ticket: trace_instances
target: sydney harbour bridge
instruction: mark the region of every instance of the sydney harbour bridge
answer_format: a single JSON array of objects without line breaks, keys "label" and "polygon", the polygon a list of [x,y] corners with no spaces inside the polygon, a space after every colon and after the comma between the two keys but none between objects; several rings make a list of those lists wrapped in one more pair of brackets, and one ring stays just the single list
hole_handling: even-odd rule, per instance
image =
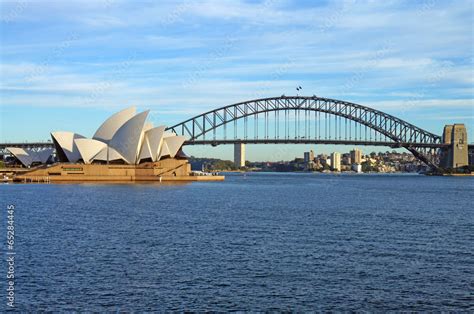
[{"label": "sydney harbour bridge", "polygon": [[[314,96],[283,96],[258,99],[237,103],[206,112],[167,128],[167,130],[186,137],[185,145],[259,144],[319,144],[384,146],[394,148],[404,148],[411,152],[414,156],[432,168],[439,168],[441,155],[452,147],[453,143],[447,143],[442,136],[431,133],[394,116],[372,108],[345,101]],[[0,145],[0,151],[8,146],[27,147],[52,147],[52,143],[10,143]]]},{"label": "sydney harbour bridge", "polygon": [[395,148],[405,148],[421,161],[433,168],[438,168],[440,164],[441,153],[453,145],[443,141],[442,136],[431,133],[396,117],[375,109],[345,101],[314,96],[284,96],[258,99],[230,105],[207,112],[170,127],[167,129],[187,138],[186,145],[249,144],[329,144],[383,146]]}]

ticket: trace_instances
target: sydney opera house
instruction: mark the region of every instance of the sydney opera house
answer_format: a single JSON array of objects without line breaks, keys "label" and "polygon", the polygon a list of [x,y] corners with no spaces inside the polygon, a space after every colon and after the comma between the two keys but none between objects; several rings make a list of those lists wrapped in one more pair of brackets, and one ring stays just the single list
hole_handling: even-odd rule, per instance
[{"label": "sydney opera house", "polygon": [[[165,131],[165,126],[154,127],[152,123],[147,122],[149,111],[137,113],[135,107],[130,107],[111,116],[100,126],[90,139],[77,133],[65,131],[52,132],[51,136],[55,148],[57,164],[40,166],[34,169],[19,179],[38,177],[48,177],[48,180],[89,180],[93,181],[112,180],[160,180],[170,178],[186,180],[190,178],[191,172],[190,166],[181,148],[186,138]],[[12,147],[7,149],[26,167],[38,163],[43,164],[52,158],[53,149],[39,151],[35,151]]]},{"label": "sydney opera house", "polygon": [[62,162],[81,162],[85,164],[100,163],[129,164],[129,165],[138,164],[148,161],[156,162],[162,158],[169,157],[173,158],[179,153],[181,153],[181,148],[186,138],[174,134],[165,132],[165,126],[154,127],[150,122],[146,122],[149,111],[142,112],[137,114],[135,107],[130,107],[113,115],[100,126],[95,133],[92,138],[87,138],[79,134],[68,132],[56,132],[50,133],[56,149],[58,159]]}]

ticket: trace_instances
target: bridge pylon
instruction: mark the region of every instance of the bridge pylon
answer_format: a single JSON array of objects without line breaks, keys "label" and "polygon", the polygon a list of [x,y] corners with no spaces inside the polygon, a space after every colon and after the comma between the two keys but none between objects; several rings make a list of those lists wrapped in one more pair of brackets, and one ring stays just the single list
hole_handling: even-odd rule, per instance
[{"label": "bridge pylon", "polygon": [[245,148],[246,148],[244,143],[235,143],[234,146],[234,163],[236,167],[240,168],[245,166]]},{"label": "bridge pylon", "polygon": [[456,124],[452,125],[446,125],[444,128],[443,135],[442,139],[444,144],[449,144],[450,146],[442,149],[441,160],[441,166],[444,168],[456,168],[465,166],[469,165],[468,155],[469,149],[468,147],[467,130],[464,124]]}]

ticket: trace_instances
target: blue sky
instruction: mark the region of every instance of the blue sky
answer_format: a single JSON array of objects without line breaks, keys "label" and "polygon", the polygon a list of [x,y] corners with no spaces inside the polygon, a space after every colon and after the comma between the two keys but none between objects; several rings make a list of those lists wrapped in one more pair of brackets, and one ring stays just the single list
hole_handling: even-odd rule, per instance
[{"label": "blue sky", "polygon": [[[0,2],[1,30],[0,64],[1,114],[0,141],[26,141],[47,140],[52,130],[68,130],[91,136],[102,121],[114,112],[131,105],[152,110],[151,122],[170,125],[211,109],[253,98],[295,94],[295,86],[303,86],[302,94],[322,96],[350,101],[385,111],[440,135],[444,124],[457,122],[468,124],[470,141],[474,138],[473,63],[473,2],[432,0],[418,1],[278,1],[130,1],[112,0],[78,1],[45,1],[20,0]],[[260,145],[247,147],[249,160],[290,159],[311,147],[305,145],[280,147]],[[185,150],[190,154],[232,158],[232,147],[198,147]],[[346,147],[319,146],[313,147],[317,152],[346,151]]]}]

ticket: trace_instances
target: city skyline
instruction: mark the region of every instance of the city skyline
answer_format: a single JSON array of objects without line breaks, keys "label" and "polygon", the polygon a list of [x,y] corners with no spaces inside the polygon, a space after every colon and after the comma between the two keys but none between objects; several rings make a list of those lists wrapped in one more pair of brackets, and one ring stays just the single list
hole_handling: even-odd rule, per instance
[{"label": "city skyline", "polygon": [[[351,101],[387,112],[434,133],[441,134],[444,124],[463,123],[470,127],[473,120],[472,33],[473,5],[466,1],[453,6],[445,2],[423,1],[414,3],[401,1],[387,3],[346,1],[317,3],[282,1],[248,2],[240,1],[202,2],[198,5],[187,1],[155,4],[146,2],[142,8],[125,1],[106,0],[94,2],[42,3],[27,1],[1,2],[1,120],[0,141],[26,141],[48,140],[50,131],[73,129],[86,136],[92,136],[95,126],[119,108],[135,105],[140,109],[151,108],[150,119],[156,124],[172,125],[205,111],[233,103],[261,97],[285,95],[315,95]],[[315,145],[252,145],[247,148],[247,160],[289,160]],[[185,147],[187,155],[205,156],[209,155],[232,160],[232,146],[214,147]],[[316,149],[326,153],[351,150],[352,146],[318,145]],[[388,147],[359,147],[364,152],[393,150]],[[468,139],[474,138],[473,128],[468,128]]]}]

